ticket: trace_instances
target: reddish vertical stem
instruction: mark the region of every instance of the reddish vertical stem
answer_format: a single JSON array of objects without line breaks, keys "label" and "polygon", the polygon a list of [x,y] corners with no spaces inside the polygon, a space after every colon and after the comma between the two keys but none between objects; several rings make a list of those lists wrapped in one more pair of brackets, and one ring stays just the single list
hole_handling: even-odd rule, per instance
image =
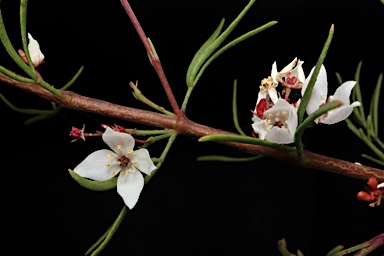
[{"label": "reddish vertical stem", "polygon": [[127,0],[120,0],[120,1],[127,13],[131,21],[146,49],[152,62],[152,64],[162,84],[173,110],[176,115],[183,115],[178,105],[171,88],[166,77],[159,58],[156,57],[151,48],[146,35],[132,9],[130,5]]}]

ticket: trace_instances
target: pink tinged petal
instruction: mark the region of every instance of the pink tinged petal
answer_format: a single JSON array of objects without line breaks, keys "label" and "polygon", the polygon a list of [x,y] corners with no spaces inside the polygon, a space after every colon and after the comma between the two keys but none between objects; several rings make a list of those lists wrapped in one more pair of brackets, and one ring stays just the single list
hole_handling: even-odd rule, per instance
[{"label": "pink tinged petal", "polygon": [[[259,139],[260,139],[264,140],[266,135],[268,132],[267,124],[266,120],[262,120],[258,118],[260,120],[256,120],[252,125],[252,127],[257,134],[259,135]],[[255,119],[257,118],[256,116]]]},{"label": "pink tinged petal", "polygon": [[275,102],[279,99],[278,98],[277,92],[275,88],[271,89],[270,90],[269,88],[268,93],[273,103],[277,103]]},{"label": "pink tinged petal", "polygon": [[293,137],[288,130],[280,128],[275,126],[266,134],[265,139],[266,140],[274,143],[281,144],[286,144],[293,143],[294,141]]},{"label": "pink tinged petal", "polygon": [[85,158],[79,165],[75,167],[74,172],[85,178],[87,178],[98,181],[102,181],[107,180],[113,177],[118,174],[121,168],[117,163],[117,155],[113,152],[109,150],[104,149],[100,150],[94,152]]},{"label": "pink tinged petal", "polygon": [[135,143],[135,142],[133,138],[130,134],[119,132],[117,132],[108,127],[105,131],[102,136],[102,138],[107,145],[115,152],[118,154],[121,154],[126,155],[128,152],[133,150]]},{"label": "pink tinged petal", "polygon": [[40,50],[40,48],[39,43],[35,40],[33,38],[29,32],[28,34],[29,42],[28,46],[28,50],[33,64],[34,64],[35,67],[39,66],[43,61],[44,60],[44,56]]},{"label": "pink tinged petal", "polygon": [[125,204],[131,209],[135,206],[139,198],[141,192],[144,186],[144,179],[142,175],[139,171],[133,171],[133,173],[127,171],[129,170],[125,169],[120,173],[120,174],[117,181],[117,191],[122,198],[123,198]]},{"label": "pink tinged petal", "polygon": [[136,162],[132,164],[139,170],[144,173],[148,175],[150,175],[152,171],[156,169],[156,167],[153,163],[150,157],[149,153],[147,149],[140,149],[134,152],[132,160],[133,160]]},{"label": "pink tinged petal", "polygon": [[[325,67],[322,65],[319,72],[318,76],[313,89],[312,94],[309,101],[307,105],[306,111],[308,115],[312,114],[315,111],[320,107],[320,105],[324,104],[327,98],[328,83],[327,82],[327,76]],[[314,71],[315,67],[313,67],[309,75],[303,84],[301,93],[303,96]]]},{"label": "pink tinged petal", "polygon": [[360,106],[360,102],[357,102],[357,101],[349,105],[344,105],[332,111],[329,111],[326,116],[321,122],[325,124],[334,124],[344,120],[352,113],[354,107]]},{"label": "pink tinged petal", "polygon": [[343,102],[344,105],[349,105],[350,103],[350,95],[352,90],[356,83],[355,81],[348,81],[344,83],[337,88],[334,95],[333,94],[333,99],[336,99],[342,102]]}]

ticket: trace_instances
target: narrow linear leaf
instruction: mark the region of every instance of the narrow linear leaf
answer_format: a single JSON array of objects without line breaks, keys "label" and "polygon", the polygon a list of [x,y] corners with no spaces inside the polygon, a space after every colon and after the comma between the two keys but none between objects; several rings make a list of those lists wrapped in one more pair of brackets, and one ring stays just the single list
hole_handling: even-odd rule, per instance
[{"label": "narrow linear leaf", "polygon": [[0,9],[0,39],[7,52],[9,55],[20,68],[33,79],[36,80],[37,76],[22,59],[18,54],[11,43],[6,31],[1,11],[1,7]]},{"label": "narrow linear leaf", "polygon": [[344,246],[340,245],[339,245],[335,247],[326,254],[326,256],[332,256],[336,253],[341,251],[342,249],[343,251]]},{"label": "narrow linear leaf", "polygon": [[341,106],[343,104],[341,101],[335,100],[328,103],[327,103],[315,111],[306,118],[298,127],[296,131],[294,136],[295,138],[295,145],[297,150],[298,158],[301,159],[302,157],[303,150],[302,141],[302,135],[305,129],[313,124],[316,119],[331,110]]},{"label": "narrow linear leaf", "polygon": [[188,88],[189,87],[194,86],[193,82],[197,73],[201,66],[204,62],[209,56],[204,56],[203,54],[207,49],[219,35],[221,31],[225,21],[225,19],[222,19],[219,25],[214,32],[208,39],[200,48],[196,53],[190,64],[188,68],[186,78]]},{"label": "narrow linear leaf", "polygon": [[32,72],[36,74],[36,78],[37,76],[36,71],[33,63],[31,59],[27,43],[27,32],[26,28],[27,18],[27,10],[28,0],[21,0],[20,3],[20,21],[21,33],[23,49],[27,59],[29,67],[30,67],[31,71]]},{"label": "narrow linear leaf", "polygon": [[237,103],[237,81],[235,78],[233,85],[233,93],[232,106],[233,120],[235,127],[240,134],[244,136],[246,136],[246,135],[241,128],[238,121]]},{"label": "narrow linear leaf", "polygon": [[219,155],[208,155],[204,156],[201,156],[196,158],[196,161],[212,161],[231,162],[248,162],[257,160],[263,157],[262,155],[257,155],[257,156],[238,158],[240,157],[231,157]]},{"label": "narrow linear leaf", "polygon": [[269,147],[286,151],[296,151],[296,148],[273,143],[268,141],[250,137],[246,136],[237,135],[221,134],[212,134],[214,135],[209,135],[201,137],[198,141],[201,142],[216,141],[235,142],[247,144],[251,144],[265,146]]},{"label": "narrow linear leaf", "polygon": [[196,84],[204,72],[205,70],[210,64],[212,62],[223,53],[239,43],[255,35],[272,26],[278,23],[276,22],[278,21],[270,21],[272,22],[267,23],[262,26],[247,33],[239,37],[227,44],[211,56],[204,64],[199,71],[194,81],[194,84]]},{"label": "narrow linear leaf", "polygon": [[372,96],[371,104],[370,109],[370,114],[372,118],[372,127],[373,137],[377,137],[378,135],[378,127],[379,111],[378,107],[379,107],[380,94],[382,81],[383,75],[384,74],[380,73],[374,92]]},{"label": "narrow linear leaf", "polygon": [[68,169],[69,173],[73,179],[77,182],[82,186],[88,189],[95,191],[106,191],[111,189],[116,188],[117,182],[117,178],[115,177],[105,181],[95,181],[84,178],[79,175],[72,170]]},{"label": "narrow linear leaf", "polygon": [[358,137],[361,139],[360,137],[360,133],[357,127],[353,124],[351,120],[347,118],[348,119],[345,119],[346,124],[347,122],[347,127]]},{"label": "narrow linear leaf", "polygon": [[362,154],[362,157],[367,159],[373,162],[382,166],[384,166],[384,161],[377,159],[365,154]]},{"label": "narrow linear leaf", "polygon": [[334,32],[334,26],[333,23],[329,31],[328,37],[325,43],[323,48],[316,65],[312,76],[305,91],[298,109],[298,116],[299,124],[301,124],[303,120],[306,108],[311,97],[314,86],[322,64],[323,64],[325,58],[328,50],[332,41],[333,36]]},{"label": "narrow linear leaf", "polygon": [[363,102],[361,94],[360,85],[360,76],[362,64],[362,62],[361,60],[358,64],[355,74],[355,78],[356,84],[353,89],[352,94],[352,98],[354,101],[358,101],[362,104],[361,105],[358,109],[360,111],[361,121],[365,124],[366,119],[365,114],[364,108],[363,106]]},{"label": "narrow linear leaf", "polygon": [[335,72],[336,78],[340,86],[342,84],[343,82],[343,81],[340,74],[337,72]]},{"label": "narrow linear leaf", "polygon": [[59,89],[59,90],[63,91],[66,90],[75,82],[82,72],[84,68],[84,66],[81,66],[80,68],[74,76],[69,82]]}]

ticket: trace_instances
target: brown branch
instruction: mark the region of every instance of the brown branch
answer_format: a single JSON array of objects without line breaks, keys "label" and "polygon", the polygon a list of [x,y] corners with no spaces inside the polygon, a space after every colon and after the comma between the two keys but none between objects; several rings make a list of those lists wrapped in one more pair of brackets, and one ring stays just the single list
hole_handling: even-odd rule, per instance
[{"label": "brown branch", "polygon": [[[206,135],[217,134],[233,134],[233,133],[206,126],[192,121],[183,115],[177,117],[173,117],[153,112],[119,105],[100,100],[82,96],[70,91],[63,91],[61,97],[56,96],[47,91],[37,84],[30,84],[16,81],[0,73],[0,80],[23,90],[59,104],[66,108],[75,109],[99,114],[119,119],[152,126],[164,128],[174,129],[181,134],[190,135],[199,138]],[[382,170],[366,166],[357,165],[349,162],[325,156],[304,150],[303,154],[305,161],[300,162],[294,154],[263,146],[237,143],[233,142],[220,142],[221,144],[254,154],[261,154],[267,157],[273,158],[300,166],[334,173],[360,179],[367,179],[374,176],[380,182],[384,182],[384,171]]]}]

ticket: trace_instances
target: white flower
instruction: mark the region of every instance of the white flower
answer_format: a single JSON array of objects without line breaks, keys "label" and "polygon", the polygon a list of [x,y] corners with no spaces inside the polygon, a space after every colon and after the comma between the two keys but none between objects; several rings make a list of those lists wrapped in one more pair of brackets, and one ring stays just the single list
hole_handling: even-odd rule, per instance
[{"label": "white flower", "polygon": [[33,38],[29,32],[28,34],[29,42],[28,46],[28,50],[34,67],[38,67],[43,61],[44,60],[44,56],[40,50],[40,48],[39,43],[35,40]]},{"label": "white flower", "polygon": [[[303,61],[297,60],[297,58],[294,59],[294,60],[285,67],[279,72],[277,72],[276,63],[276,61],[273,65],[274,75],[274,81],[279,82],[284,88],[281,93],[285,100],[289,102],[290,101],[289,96],[291,92],[292,89],[301,89],[302,85],[305,80],[305,77],[304,72],[302,67]],[[294,103],[296,102],[292,102],[290,103]]]},{"label": "white flower", "polygon": [[102,181],[107,180],[119,174],[117,181],[117,191],[124,201],[127,206],[131,209],[134,207],[144,186],[144,179],[140,171],[148,175],[156,168],[151,160],[147,149],[133,150],[135,142],[132,136],[126,133],[117,132],[108,127],[102,136],[103,141],[114,151],[104,149],[96,151],[84,159],[73,171],[83,177],[98,181]]},{"label": "white flower", "polygon": [[261,119],[255,116],[251,119],[255,122],[252,125],[254,130],[259,136],[260,139],[264,139],[271,142],[281,144],[288,144],[294,142],[294,135],[297,128],[298,123],[298,119],[296,109],[283,99],[278,99],[273,107],[264,112],[264,117],[267,119]]},{"label": "white flower", "polygon": [[[328,112],[314,121],[317,123],[334,124],[338,122],[342,121],[348,117],[352,112],[354,107],[360,106],[360,102],[357,101],[350,104],[350,94],[352,90],[356,83],[355,81],[348,81],[339,86],[335,92],[335,94],[327,99],[327,76],[325,67],[322,64],[309,101],[307,106],[306,111],[308,115],[312,113],[325,103],[333,100],[337,100],[342,101],[343,105],[339,107]],[[302,88],[302,94],[303,96],[313,73],[314,69],[313,67],[308,77],[305,81]]]},{"label": "white flower", "polygon": [[[297,58],[294,59],[294,60],[285,67],[279,72],[277,72],[276,63],[276,61],[273,65],[273,68],[275,73],[274,78],[275,83],[279,82],[285,87],[294,89],[301,88],[302,84],[305,80],[305,77],[304,72],[302,67],[303,61],[297,60]],[[282,79],[285,78],[284,80]]]}]

